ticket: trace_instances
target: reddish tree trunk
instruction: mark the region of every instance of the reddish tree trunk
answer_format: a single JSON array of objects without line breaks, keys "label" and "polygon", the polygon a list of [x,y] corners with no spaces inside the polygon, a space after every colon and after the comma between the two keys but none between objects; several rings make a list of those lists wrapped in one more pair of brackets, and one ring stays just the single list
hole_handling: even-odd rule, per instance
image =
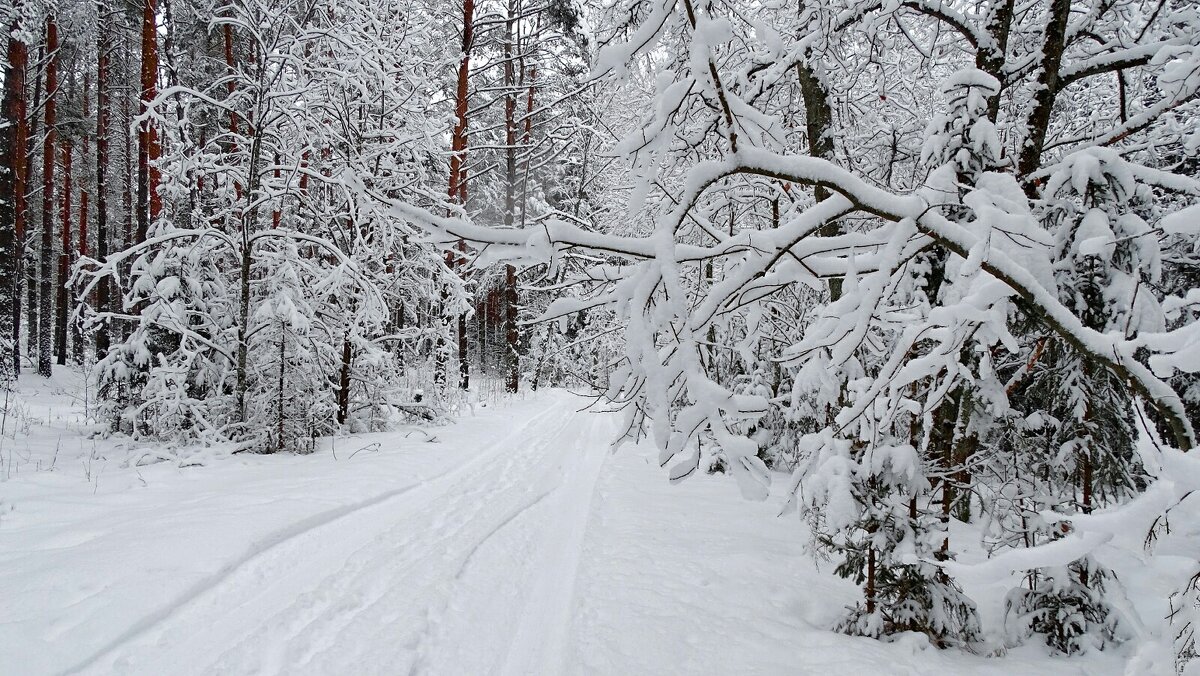
[{"label": "reddish tree trunk", "polygon": [[[457,79],[455,112],[456,120],[452,135],[448,196],[452,202],[457,202],[465,206],[467,201],[467,173],[465,165],[467,148],[467,115],[468,111],[470,54],[473,42],[473,24],[474,0],[463,0],[463,29],[462,52]],[[466,323],[465,314],[460,314],[457,321],[458,335],[457,343],[460,372],[460,388],[469,389],[469,352],[467,348]],[[443,385],[446,380],[445,359],[438,359],[435,371],[435,381]],[[448,251],[446,262],[453,269],[455,262],[455,256]],[[439,337],[438,353],[446,348],[441,344],[445,337]],[[465,242],[459,240],[459,252],[465,252]],[[447,294],[443,292],[443,300],[447,300]]]},{"label": "reddish tree trunk", "polygon": [[[158,191],[160,172],[156,165],[160,152],[156,126],[146,119],[139,125],[138,140],[138,205],[136,243],[145,242],[149,227],[160,215],[162,204]],[[157,44],[156,0],[143,0],[143,12],[141,33],[140,114],[145,115],[157,94],[158,53]]]},{"label": "reddish tree trunk", "polygon": [[0,282],[0,331],[12,338],[12,350],[0,356],[0,377],[16,376],[20,368],[19,341],[20,321],[20,261],[23,249],[24,232],[25,170],[24,151],[28,131],[25,101],[25,70],[28,57],[27,46],[16,37],[20,28],[18,19],[9,25],[4,84],[3,112],[6,124],[0,131],[0,273],[3,277]]},{"label": "reddish tree trunk", "polygon": [[457,79],[455,112],[456,120],[452,135],[452,140],[448,194],[450,200],[466,205],[466,177],[465,166],[467,146],[467,119],[469,96],[469,76],[470,56],[473,40],[473,22],[474,0],[463,0],[463,31],[462,50]]}]

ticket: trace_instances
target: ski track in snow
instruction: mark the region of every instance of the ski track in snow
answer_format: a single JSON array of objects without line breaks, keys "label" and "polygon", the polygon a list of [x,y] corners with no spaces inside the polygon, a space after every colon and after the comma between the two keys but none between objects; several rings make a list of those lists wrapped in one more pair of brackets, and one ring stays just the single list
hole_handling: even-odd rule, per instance
[{"label": "ski track in snow", "polygon": [[[1107,651],[1068,660],[1048,657],[1036,643],[1011,650],[1003,660],[930,648],[921,636],[904,636],[890,643],[826,631],[861,593],[811,557],[804,522],[779,515],[783,495],[764,503],[745,501],[729,478],[699,474],[682,484],[667,483],[652,445],[632,445],[614,455],[607,452],[620,424],[618,416],[577,411],[586,400],[555,391],[466,418],[443,430],[444,446],[407,445],[397,436],[380,435],[385,451],[357,464],[316,455],[232,459],[201,471],[147,467],[148,482],[116,474],[97,498],[92,484],[79,485],[63,472],[32,474],[7,486],[21,489],[0,530],[0,630],[0,676],[61,673],[163,675],[383,674],[401,676],[813,675],[852,673],[912,676],[927,674],[1114,676],[1122,672],[1121,654]],[[1004,585],[983,594],[998,613]]]},{"label": "ski track in snow", "polygon": [[[563,667],[573,582],[593,487],[607,450],[606,418],[573,410],[578,401],[558,396],[553,404],[475,458],[441,475],[352,506],[324,512],[257,542],[247,553],[158,612],[147,617],[70,671],[86,673],[243,673],[485,673],[553,673]],[[482,619],[473,610],[495,614],[494,638],[511,638],[512,643],[473,640]],[[520,565],[491,566],[497,556],[514,557]],[[513,631],[505,637],[505,622],[512,622]]]}]

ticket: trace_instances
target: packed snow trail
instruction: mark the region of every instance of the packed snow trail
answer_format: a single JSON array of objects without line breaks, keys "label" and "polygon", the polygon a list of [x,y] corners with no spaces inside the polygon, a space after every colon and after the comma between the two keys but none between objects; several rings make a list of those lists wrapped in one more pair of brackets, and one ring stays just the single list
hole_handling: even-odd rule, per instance
[{"label": "packed snow trail", "polygon": [[574,577],[593,486],[612,435],[612,418],[574,410],[582,401],[557,394],[542,412],[474,458],[449,472],[291,535],[232,567],[186,601],[78,666],[83,673],[379,673],[553,673],[563,668]]},{"label": "packed snow trail", "polygon": [[[927,674],[1116,676],[1122,672],[1122,653],[1109,650],[1067,660],[1048,657],[1037,643],[1010,650],[1003,659],[933,649],[921,635],[904,635],[889,643],[827,631],[862,592],[811,556],[811,535],[801,519],[780,514],[786,495],[751,503],[726,476],[699,474],[678,485],[667,481],[652,443],[633,444],[609,455],[619,415],[577,411],[588,401],[552,390],[484,406],[427,436],[399,431],[340,437],[311,455],[213,456],[200,468],[167,461],[140,467],[118,462],[123,453],[135,458],[154,448],[85,445],[82,437],[59,440],[63,427],[36,429],[44,462],[0,484],[0,676],[40,676],[54,674],[370,674],[438,676],[812,675],[851,673],[916,676]],[[973,590],[992,622],[1003,615],[1005,584]],[[72,404],[48,394],[31,397],[44,421]]]}]

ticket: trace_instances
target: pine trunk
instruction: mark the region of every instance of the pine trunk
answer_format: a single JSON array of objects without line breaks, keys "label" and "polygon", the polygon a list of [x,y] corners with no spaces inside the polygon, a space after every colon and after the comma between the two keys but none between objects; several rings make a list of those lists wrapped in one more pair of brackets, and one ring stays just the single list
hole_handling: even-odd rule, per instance
[{"label": "pine trunk", "polygon": [[[123,144],[121,184],[122,188],[121,197],[122,201],[123,229],[122,249],[133,246],[136,234],[136,210],[135,206],[136,180],[136,157],[137,153],[135,135],[131,127],[133,116],[132,106],[134,98],[124,92],[119,98],[122,139]],[[131,268],[133,260],[127,257],[122,265],[121,278],[126,285],[132,279]],[[122,339],[127,338],[132,330],[132,324],[127,321],[120,322]],[[123,63],[126,68],[130,65],[132,55],[126,44]],[[117,310],[124,310],[123,298],[119,298],[117,304]],[[128,287],[119,290],[123,297]]]},{"label": "pine trunk", "polygon": [[[106,263],[109,250],[109,230],[107,200],[107,171],[109,160],[109,81],[110,47],[108,40],[109,25],[106,4],[101,0],[98,4],[99,17],[97,78],[96,83],[96,169],[95,177],[97,238],[96,243],[96,261],[102,265]],[[103,313],[110,310],[110,281],[108,276],[103,276],[97,281],[95,305],[97,311]],[[101,360],[107,355],[111,343],[108,321],[101,322],[96,331],[96,359]]]},{"label": "pine trunk", "polygon": [[45,132],[43,140],[42,221],[40,256],[40,269],[38,353],[38,374],[49,378],[52,374],[54,335],[54,325],[51,318],[54,294],[54,185],[55,145],[57,140],[56,119],[58,38],[55,17],[47,18],[46,35],[47,64],[46,69],[46,100],[44,116]]},{"label": "pine trunk", "polygon": [[[516,151],[517,121],[515,116],[516,108],[516,85],[513,60],[514,26],[517,9],[511,0],[508,8],[509,18],[506,24],[504,78],[506,92],[504,105],[506,138],[505,161],[505,194],[504,225],[510,228],[515,224],[517,170]],[[508,392],[517,392],[519,388],[519,356],[517,352],[518,333],[516,323],[517,297],[515,267],[506,264],[504,283],[504,305],[506,388]]]},{"label": "pine trunk", "polygon": [[[37,349],[39,336],[38,323],[39,316],[38,305],[39,286],[38,281],[39,261],[35,260],[37,244],[27,231],[23,253],[24,278],[26,295],[25,311],[26,327],[26,352],[32,361]],[[26,137],[25,156],[25,194],[22,208],[27,226],[36,222],[29,206],[29,195],[34,192],[34,159],[36,152],[37,139],[41,136],[37,111],[42,110],[43,83],[43,72],[39,71],[34,81],[32,106],[27,115],[29,131]],[[41,63],[44,57],[44,45],[39,50],[37,63]]]},{"label": "pine trunk", "polygon": [[8,40],[4,78],[3,111],[5,124],[0,129],[0,276],[0,355],[0,385],[4,385],[19,372],[20,264],[24,227],[25,165],[23,151],[27,131],[24,76],[27,59],[27,46],[16,37],[20,30],[19,19],[14,19],[12,24],[7,26]]},{"label": "pine trunk", "polygon": [[[463,0],[463,30],[462,51],[457,78],[455,111],[456,121],[452,136],[452,140],[448,194],[449,200],[467,206],[467,174],[465,165],[467,153],[467,116],[468,112],[470,55],[473,42],[473,26],[474,0]],[[469,388],[469,354],[466,332],[466,314],[460,314],[457,321],[458,337],[457,346],[460,376],[460,387],[465,390]],[[444,385],[446,381],[446,358],[435,362],[435,380]],[[452,270],[455,266],[455,257],[448,253],[447,262]],[[459,241],[459,251],[465,251],[465,242]]]},{"label": "pine trunk", "polygon": [[[145,241],[151,224],[156,220],[161,210],[161,199],[158,193],[159,173],[156,164],[159,154],[157,130],[149,119],[144,119],[139,127],[138,140],[138,202],[136,244]],[[156,8],[156,0],[143,0],[143,12],[141,32],[141,78],[140,114],[145,115],[157,94],[156,87],[158,66]]]},{"label": "pine trunk", "polygon": [[[78,246],[76,251],[79,258],[89,255],[88,236],[88,219],[89,197],[88,185],[85,179],[80,181],[80,197],[78,223]],[[73,356],[77,364],[84,362],[84,342],[80,325],[77,321],[72,324],[74,337]],[[82,111],[84,120],[89,119],[90,78],[85,74],[83,84]],[[83,148],[82,159],[86,160],[90,154],[90,138],[86,131],[82,134]],[[87,302],[91,299],[79,299],[83,302]]]}]

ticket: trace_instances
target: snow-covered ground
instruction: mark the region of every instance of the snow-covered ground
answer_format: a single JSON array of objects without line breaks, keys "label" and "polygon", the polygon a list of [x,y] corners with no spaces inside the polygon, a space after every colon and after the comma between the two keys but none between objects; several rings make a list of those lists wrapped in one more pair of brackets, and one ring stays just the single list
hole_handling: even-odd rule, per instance
[{"label": "snow-covered ground", "polygon": [[707,475],[671,486],[647,446],[607,451],[618,425],[615,415],[577,411],[587,401],[558,390],[474,410],[451,426],[340,438],[305,456],[208,455],[146,463],[164,454],[152,449],[87,438],[79,381],[65,373],[48,382],[24,376],[0,451],[0,674],[109,673],[157,674],[1099,674],[1121,673],[1118,654],[1060,660],[1031,645],[998,659],[933,649],[914,638],[888,643],[842,636],[823,629],[858,592],[807,553],[808,531],[795,515],[779,516],[779,502],[746,503],[731,480]]}]

